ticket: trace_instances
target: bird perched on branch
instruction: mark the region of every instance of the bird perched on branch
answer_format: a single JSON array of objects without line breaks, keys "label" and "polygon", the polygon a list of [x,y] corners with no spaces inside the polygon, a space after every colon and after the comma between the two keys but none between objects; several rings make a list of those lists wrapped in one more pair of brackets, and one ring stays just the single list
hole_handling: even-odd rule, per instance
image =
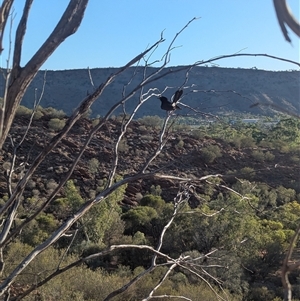
[{"label": "bird perched on branch", "polygon": [[174,95],[173,98],[172,102],[167,99],[166,97],[162,96],[159,97],[159,98],[161,101],[161,109],[168,111],[173,111],[177,109],[181,109],[176,103],[178,102],[183,93],[183,90],[177,90]]}]

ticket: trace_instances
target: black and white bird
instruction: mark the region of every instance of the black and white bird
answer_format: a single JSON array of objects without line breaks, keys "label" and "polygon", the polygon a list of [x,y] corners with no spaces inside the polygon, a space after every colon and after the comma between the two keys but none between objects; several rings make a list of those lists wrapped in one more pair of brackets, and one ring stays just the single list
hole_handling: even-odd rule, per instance
[{"label": "black and white bird", "polygon": [[183,94],[183,90],[177,90],[174,95],[172,101],[172,102],[167,99],[167,97],[161,96],[159,98],[161,101],[161,109],[164,110],[169,111],[173,111],[177,109],[181,109],[177,104],[177,103],[182,95]]}]

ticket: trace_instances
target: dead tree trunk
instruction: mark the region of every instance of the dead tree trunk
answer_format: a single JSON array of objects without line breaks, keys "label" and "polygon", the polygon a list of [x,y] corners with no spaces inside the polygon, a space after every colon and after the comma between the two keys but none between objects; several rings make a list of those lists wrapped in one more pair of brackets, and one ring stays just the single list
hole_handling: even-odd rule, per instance
[{"label": "dead tree trunk", "polygon": [[[28,16],[33,0],[26,0],[22,16],[17,28],[14,46],[15,46],[13,56],[12,69],[7,71],[7,87],[4,96],[3,105],[1,109],[0,124],[0,149],[2,149],[3,144],[10,130],[17,109],[28,87],[40,68],[47,59],[64,40],[69,36],[75,33],[79,27],[83,18],[86,7],[88,3],[88,0],[71,0],[60,20],[55,28],[44,43],[27,63],[23,68],[20,65],[22,50],[23,39],[25,35]],[[4,29],[9,14],[7,11],[7,7],[11,8],[13,1],[6,0],[2,2],[1,10],[0,29]],[[2,42],[2,34],[0,38]]]}]

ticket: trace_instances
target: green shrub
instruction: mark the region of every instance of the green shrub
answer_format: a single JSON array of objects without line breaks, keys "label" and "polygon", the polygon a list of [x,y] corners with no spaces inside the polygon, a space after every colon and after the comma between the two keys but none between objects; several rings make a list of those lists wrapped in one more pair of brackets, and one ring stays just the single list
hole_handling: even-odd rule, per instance
[{"label": "green shrub", "polygon": [[275,157],[276,156],[272,153],[268,151],[263,155],[265,156],[265,160],[268,161],[273,161]]},{"label": "green shrub", "polygon": [[10,170],[11,166],[11,162],[7,161],[5,161],[4,163],[3,161],[2,168],[5,172],[6,171]]},{"label": "green shrub", "polygon": [[52,118],[56,118],[61,119],[65,117],[66,115],[66,113],[62,110],[58,110],[52,107],[47,107],[49,108],[43,108],[42,111],[44,114]]},{"label": "green shrub", "polygon": [[34,120],[38,120],[42,118],[44,115],[40,110],[37,110],[34,114],[33,118]]},{"label": "green shrub", "polygon": [[150,221],[158,217],[158,213],[157,212],[154,208],[147,206],[138,206],[132,209],[131,209],[125,213],[124,213],[122,217],[126,223],[127,228],[131,229],[133,233],[139,230],[141,230],[140,227],[143,226],[150,227]]},{"label": "green shrub", "polygon": [[261,151],[259,150],[254,150],[252,153],[252,157],[256,160],[260,162],[263,162],[265,158],[264,155],[265,154]]},{"label": "green shrub", "polygon": [[198,129],[194,129],[196,130],[192,130],[191,135],[192,137],[198,140],[198,139],[202,139],[204,138],[206,134],[204,130]]},{"label": "green shrub", "polygon": [[[25,243],[32,246],[37,246],[35,245],[39,244],[45,240],[49,235],[52,231],[54,231],[57,226],[58,222],[52,214],[48,214],[42,213],[36,219],[31,221],[28,225],[22,232],[20,236],[21,240]],[[27,201],[31,201],[35,203],[36,203],[36,201],[33,197],[31,200],[27,199]]]},{"label": "green shrub", "polygon": [[99,163],[98,159],[94,158],[92,158],[92,159],[88,161],[88,169],[90,174],[95,175],[97,172],[99,167]]},{"label": "green shrub", "polygon": [[138,130],[142,133],[148,133],[149,132],[145,125],[140,125],[138,128]]},{"label": "green shrub", "polygon": [[251,290],[249,296],[249,300],[254,301],[269,300],[273,300],[275,297],[275,295],[273,291],[268,289],[267,287],[263,286],[261,287],[256,287],[252,289]]},{"label": "green shrub", "polygon": [[94,127],[98,125],[100,121],[100,118],[96,118],[92,120],[92,124]]},{"label": "green shrub", "polygon": [[174,126],[174,130],[178,132],[186,132],[191,130],[191,127],[189,125],[182,123],[181,124],[177,124]]},{"label": "green shrub", "polygon": [[[90,269],[85,265],[81,265],[73,268],[56,277],[24,298],[24,301],[39,300],[82,301],[86,300],[91,301],[104,300],[108,294],[122,286],[129,281],[130,275],[119,275],[119,273],[108,273],[100,268],[95,271]],[[59,263],[62,257],[62,250],[57,250],[54,248],[50,247],[38,256],[33,263],[28,266],[23,274],[19,276],[18,281],[19,285],[30,286],[36,284],[36,282],[46,277],[57,269]],[[32,249],[30,246],[18,242],[14,242],[9,245],[9,249],[6,255],[6,268],[7,272],[11,272],[15,267]],[[68,254],[64,259],[63,265],[66,265],[78,259]],[[114,300],[122,300],[122,294],[120,298]],[[100,256],[99,260],[103,259]]]},{"label": "green shrub", "polygon": [[16,115],[16,116],[20,116],[27,117],[31,116],[32,112],[32,110],[22,105],[21,105],[17,108]]},{"label": "green shrub", "polygon": [[203,159],[205,163],[210,163],[214,162],[216,158],[222,157],[221,150],[218,145],[210,145],[206,147],[203,147],[201,150],[201,156]]},{"label": "green shrub", "polygon": [[128,152],[129,148],[129,146],[128,146],[126,138],[123,138],[120,142],[118,147],[118,151],[122,152],[120,153]]},{"label": "green shrub", "polygon": [[183,140],[179,140],[176,146],[176,148],[181,149],[184,147],[184,141]]},{"label": "green shrub", "polygon": [[273,143],[269,141],[265,140],[261,140],[263,141],[260,141],[258,145],[263,148],[271,148],[273,147]]},{"label": "green shrub", "polygon": [[274,148],[279,150],[282,153],[289,153],[291,149],[291,145],[286,142],[286,141],[277,140],[272,142],[274,143],[272,144]]},{"label": "green shrub", "polygon": [[255,170],[253,168],[247,167],[245,167],[241,169],[240,172],[242,177],[249,180],[254,178],[255,174]]},{"label": "green shrub", "polygon": [[299,164],[300,163],[300,159],[299,156],[294,155],[290,157],[290,162],[291,160],[294,164],[295,163]]},{"label": "green shrub", "polygon": [[255,146],[255,142],[253,138],[251,137],[242,137],[240,143],[241,141],[241,147],[250,148]]},{"label": "green shrub", "polygon": [[269,151],[265,152],[258,150],[254,150],[252,153],[252,157],[256,160],[260,162],[269,161],[273,161],[275,157],[275,155],[270,152]]},{"label": "green shrub", "polygon": [[48,123],[48,127],[52,130],[57,131],[61,130],[65,125],[65,120],[63,120],[56,118],[52,118]]},{"label": "green shrub", "polygon": [[241,138],[239,137],[233,137],[231,141],[232,144],[239,149],[241,148]]},{"label": "green shrub", "polygon": [[33,179],[29,179],[27,186],[28,184],[28,188],[33,189],[36,187],[36,183]]},{"label": "green shrub", "polygon": [[53,179],[49,179],[51,180],[48,180],[46,184],[47,190],[52,190],[52,191],[58,186],[57,182]]},{"label": "green shrub", "polygon": [[150,188],[150,194],[151,194],[155,196],[160,196],[162,192],[161,186],[160,185],[154,186],[156,185],[152,185]]},{"label": "green shrub", "polygon": [[162,124],[162,119],[158,116],[154,115],[156,116],[144,116],[143,118],[139,119],[138,120],[140,124],[150,127],[154,128],[156,127],[160,127]]},{"label": "green shrub", "polygon": [[146,206],[151,207],[159,211],[160,211],[165,204],[164,200],[159,196],[151,195],[145,195],[140,201],[140,205],[142,206]]}]

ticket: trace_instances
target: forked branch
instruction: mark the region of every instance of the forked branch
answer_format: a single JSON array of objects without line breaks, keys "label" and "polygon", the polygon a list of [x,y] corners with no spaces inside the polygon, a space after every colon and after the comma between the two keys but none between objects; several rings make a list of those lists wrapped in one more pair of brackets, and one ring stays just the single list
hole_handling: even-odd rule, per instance
[{"label": "forked branch", "polygon": [[3,40],[5,29],[6,24],[8,19],[12,4],[13,4],[13,0],[6,0],[2,1],[2,4],[0,8],[0,55],[4,49],[3,46]]},{"label": "forked branch", "polygon": [[[0,149],[1,149],[10,129],[17,109],[23,96],[31,82],[42,65],[61,43],[69,36],[75,33],[81,23],[88,1],[89,0],[70,0],[69,4],[57,25],[46,41],[27,63],[22,69],[20,63],[22,48],[22,44],[25,33],[29,11],[33,0],[26,0],[25,7],[17,30],[13,62],[10,82],[6,96],[4,99],[5,105],[5,111],[3,123],[3,130],[0,137]],[[5,12],[5,16],[8,17],[7,9],[11,7],[7,4]]]},{"label": "forked branch", "polygon": [[273,0],[274,6],[279,24],[282,32],[285,38],[288,42],[292,42],[288,34],[288,32],[286,28],[286,24],[299,38],[300,36],[300,23],[296,20],[287,4],[286,0]]},{"label": "forked branch", "polygon": [[282,283],[284,290],[284,301],[291,301],[292,299],[292,287],[289,280],[289,273],[299,268],[300,268],[300,260],[297,261],[293,263],[291,263],[291,258],[295,247],[297,243],[298,239],[300,235],[300,222],[291,241],[288,250],[282,265],[281,276]]}]

